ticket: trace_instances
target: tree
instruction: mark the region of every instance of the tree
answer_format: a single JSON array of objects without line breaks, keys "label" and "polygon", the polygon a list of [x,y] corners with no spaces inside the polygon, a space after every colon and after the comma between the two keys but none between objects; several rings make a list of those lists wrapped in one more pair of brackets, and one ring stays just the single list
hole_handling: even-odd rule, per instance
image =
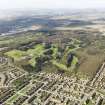
[{"label": "tree", "polygon": [[44,66],[44,63],[49,61],[51,58],[50,56],[39,56],[41,57],[37,57],[35,60],[36,62],[36,66],[35,66],[37,71],[41,71],[43,66]]},{"label": "tree", "polygon": [[70,67],[73,59],[74,54],[70,53],[67,58],[67,67]]}]

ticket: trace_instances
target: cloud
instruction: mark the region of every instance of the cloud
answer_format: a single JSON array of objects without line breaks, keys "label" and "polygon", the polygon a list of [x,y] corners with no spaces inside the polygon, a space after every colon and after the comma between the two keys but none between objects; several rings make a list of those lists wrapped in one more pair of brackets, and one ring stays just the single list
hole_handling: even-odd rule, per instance
[{"label": "cloud", "polygon": [[17,8],[94,8],[105,7],[105,0],[0,0],[0,9],[4,9]]}]

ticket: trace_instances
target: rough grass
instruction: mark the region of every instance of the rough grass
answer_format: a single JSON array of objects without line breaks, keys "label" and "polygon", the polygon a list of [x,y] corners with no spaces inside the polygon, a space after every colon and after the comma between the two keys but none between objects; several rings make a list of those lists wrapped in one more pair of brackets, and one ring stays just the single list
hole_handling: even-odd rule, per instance
[{"label": "rough grass", "polygon": [[[81,62],[78,68],[78,72],[79,72],[84,75],[90,76],[91,77],[95,74],[97,70],[104,60],[105,56],[104,54],[100,53],[94,54],[96,55],[91,55],[87,54],[86,50],[81,49],[81,50],[76,51],[77,56],[79,57],[79,61],[81,61]],[[86,60],[83,60],[84,59]]]},{"label": "rough grass", "polygon": [[0,46],[4,45],[11,46],[15,46],[16,44],[16,46],[20,44],[21,44],[32,41],[38,38],[34,35],[24,35],[26,36],[22,35],[21,36],[17,36],[13,37],[15,36],[7,37],[9,36],[0,37]]}]

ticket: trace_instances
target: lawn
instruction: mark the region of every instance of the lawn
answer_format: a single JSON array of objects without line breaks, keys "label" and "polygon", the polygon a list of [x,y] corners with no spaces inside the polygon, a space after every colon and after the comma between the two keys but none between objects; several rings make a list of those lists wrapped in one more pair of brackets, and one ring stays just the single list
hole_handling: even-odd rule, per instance
[{"label": "lawn", "polygon": [[18,94],[16,94],[14,95],[6,101],[6,103],[12,105],[13,102],[17,100],[15,99],[17,99],[21,96]]},{"label": "lawn", "polygon": [[25,86],[24,88],[19,91],[19,93],[21,93],[25,95],[26,95],[26,92],[32,87],[34,86],[32,85],[28,84],[30,85]]}]

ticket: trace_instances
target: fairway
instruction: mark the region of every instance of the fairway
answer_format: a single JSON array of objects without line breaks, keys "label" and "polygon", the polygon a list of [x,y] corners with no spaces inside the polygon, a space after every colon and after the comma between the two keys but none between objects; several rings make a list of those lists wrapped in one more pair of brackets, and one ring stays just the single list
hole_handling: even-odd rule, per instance
[{"label": "fairway", "polygon": [[12,50],[12,51],[7,52],[4,54],[10,57],[14,58],[14,60],[19,60],[23,57],[28,55],[27,54],[25,51],[16,50]]}]

